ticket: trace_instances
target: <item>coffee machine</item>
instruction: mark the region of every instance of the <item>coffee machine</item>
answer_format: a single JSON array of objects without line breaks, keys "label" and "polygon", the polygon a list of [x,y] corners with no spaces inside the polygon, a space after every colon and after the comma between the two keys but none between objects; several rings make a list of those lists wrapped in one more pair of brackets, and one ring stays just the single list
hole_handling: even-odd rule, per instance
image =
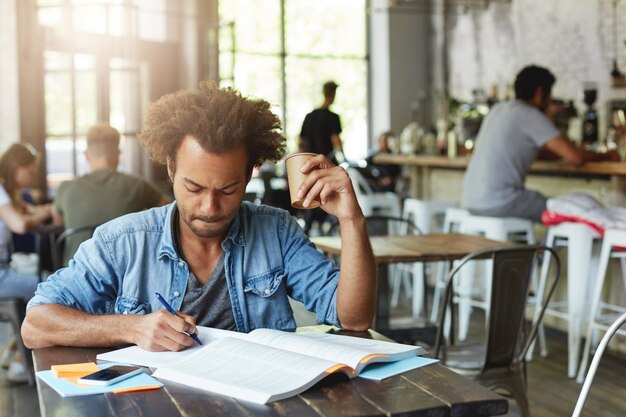
[{"label": "coffee machine", "polygon": [[583,114],[582,123],[582,135],[581,133],[582,142],[592,144],[598,142],[598,114],[593,106],[597,98],[597,85],[594,83],[584,83],[583,88],[583,100],[587,106],[587,108]]}]

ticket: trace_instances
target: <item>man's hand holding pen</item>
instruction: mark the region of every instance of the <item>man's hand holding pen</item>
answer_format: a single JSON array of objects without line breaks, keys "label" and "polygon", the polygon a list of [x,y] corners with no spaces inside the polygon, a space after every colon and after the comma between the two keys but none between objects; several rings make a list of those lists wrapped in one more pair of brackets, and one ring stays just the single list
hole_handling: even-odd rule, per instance
[{"label": "man's hand holding pen", "polygon": [[180,312],[174,315],[164,309],[156,312],[141,316],[141,323],[137,330],[137,339],[135,343],[143,349],[150,351],[179,351],[197,344],[190,335],[196,334],[195,318]]}]

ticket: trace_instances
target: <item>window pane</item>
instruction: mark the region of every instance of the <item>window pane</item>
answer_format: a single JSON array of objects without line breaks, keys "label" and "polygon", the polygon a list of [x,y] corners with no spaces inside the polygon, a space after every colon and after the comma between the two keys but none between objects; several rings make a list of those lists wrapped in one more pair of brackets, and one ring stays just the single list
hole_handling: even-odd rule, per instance
[{"label": "window pane", "polygon": [[110,123],[122,132],[139,132],[140,124],[139,97],[140,89],[137,71],[111,71],[110,78]]},{"label": "window pane", "polygon": [[309,58],[292,58],[288,57],[286,63],[287,99],[287,117],[286,132],[289,142],[290,149],[294,150],[296,146],[296,139],[299,135],[302,122],[307,113],[320,106],[323,101],[322,87],[323,83],[329,80],[333,80],[339,84],[335,101],[331,109],[340,115],[343,131],[341,135],[346,155],[352,160],[366,156],[367,150],[367,67],[365,60],[342,60],[330,58],[321,59]]},{"label": "window pane", "polygon": [[73,25],[75,31],[82,32],[95,33],[102,34],[106,33],[106,8],[103,6],[81,6],[79,7],[75,7],[73,11]]},{"label": "window pane", "polygon": [[[268,57],[250,56],[243,54],[238,54],[235,69],[235,87],[245,96],[253,96],[265,99],[274,105],[280,105],[282,101],[282,89],[281,80],[282,78],[280,60],[275,57]],[[280,111],[274,110],[280,117]]]},{"label": "window pane", "polygon": [[[318,0],[314,1],[306,0],[291,0],[286,3],[285,19],[286,35],[286,50],[290,54],[349,56],[357,56],[364,57],[366,53],[366,20],[364,0]],[[311,24],[313,15],[315,24]]]},{"label": "window pane", "polygon": [[280,0],[230,0],[219,2],[220,21],[227,23],[234,22],[234,28],[236,40],[236,48],[240,51],[259,53],[280,53]]},{"label": "window pane", "polygon": [[75,79],[76,95],[75,93],[76,106],[75,110],[76,114],[76,132],[83,135],[92,125],[98,121],[97,100],[97,80],[95,71],[85,71],[81,72],[76,72]]},{"label": "window pane", "polygon": [[64,9],[61,7],[45,7],[38,10],[38,21],[40,25],[47,27],[58,27],[62,25],[64,17]]},{"label": "window pane", "polygon": [[73,142],[71,137],[47,137],[45,142],[46,152],[46,158],[48,185],[54,191],[62,182],[73,178]]},{"label": "window pane", "polygon": [[68,72],[56,72],[45,74],[45,106],[46,130],[48,134],[55,135],[71,134],[73,132],[72,113],[72,95],[71,74]]},{"label": "window pane", "polygon": [[111,6],[107,8],[108,12],[108,34],[112,36],[126,36],[131,34],[129,27],[133,24],[130,16],[134,16],[136,14],[130,12],[127,7],[121,6]]},{"label": "window pane", "polygon": [[44,63],[46,71],[50,71],[65,70],[67,71],[71,69],[72,62],[71,61],[71,55],[68,53],[53,51],[44,51]]}]

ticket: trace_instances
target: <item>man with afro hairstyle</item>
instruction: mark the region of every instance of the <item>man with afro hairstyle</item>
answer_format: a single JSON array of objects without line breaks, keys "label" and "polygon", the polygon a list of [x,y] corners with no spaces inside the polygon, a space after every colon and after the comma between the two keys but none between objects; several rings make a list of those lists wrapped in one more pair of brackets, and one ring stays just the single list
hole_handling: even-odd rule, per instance
[{"label": "man with afro hairstyle", "polygon": [[[375,267],[363,216],[348,175],[321,154],[311,158],[302,169],[310,174],[299,190],[306,206],[319,199],[322,208],[339,219],[343,245],[340,270],[316,250],[293,218],[284,210],[244,202],[245,189],[255,166],[280,159],[285,151],[285,139],[281,133],[279,120],[265,100],[244,98],[238,92],[204,83],[198,89],[165,95],[150,107],[140,140],[155,161],[166,164],[176,200],[170,205],[118,218],[98,228],[93,238],[82,245],[67,268],[57,272],[39,287],[29,306],[22,333],[25,342],[31,349],[55,345],[76,346],[114,346],[131,343],[152,351],[177,351],[192,345],[197,324],[245,332],[261,327],[290,330],[297,327],[287,297],[303,302],[308,310],[316,312],[317,321],[353,330],[367,330],[373,317],[375,301]],[[155,296],[156,291],[179,313],[178,317],[166,312]]]}]

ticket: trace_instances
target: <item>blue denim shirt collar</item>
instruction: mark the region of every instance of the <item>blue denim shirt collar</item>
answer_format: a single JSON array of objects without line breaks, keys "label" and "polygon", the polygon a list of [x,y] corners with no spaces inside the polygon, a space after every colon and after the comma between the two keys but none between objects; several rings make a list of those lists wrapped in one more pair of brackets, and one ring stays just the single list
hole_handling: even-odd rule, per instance
[{"label": "blue denim shirt collar", "polygon": [[[175,261],[179,260],[180,256],[177,252],[174,243],[174,226],[173,222],[176,216],[178,209],[175,202],[170,205],[170,206],[166,215],[160,247],[158,254],[158,259],[161,259],[165,256]],[[234,244],[241,246],[245,246],[245,234],[243,229],[241,226],[242,222],[240,218],[243,214],[243,207],[241,207],[231,224],[228,232],[221,246],[225,249],[226,242],[230,240]]]}]

